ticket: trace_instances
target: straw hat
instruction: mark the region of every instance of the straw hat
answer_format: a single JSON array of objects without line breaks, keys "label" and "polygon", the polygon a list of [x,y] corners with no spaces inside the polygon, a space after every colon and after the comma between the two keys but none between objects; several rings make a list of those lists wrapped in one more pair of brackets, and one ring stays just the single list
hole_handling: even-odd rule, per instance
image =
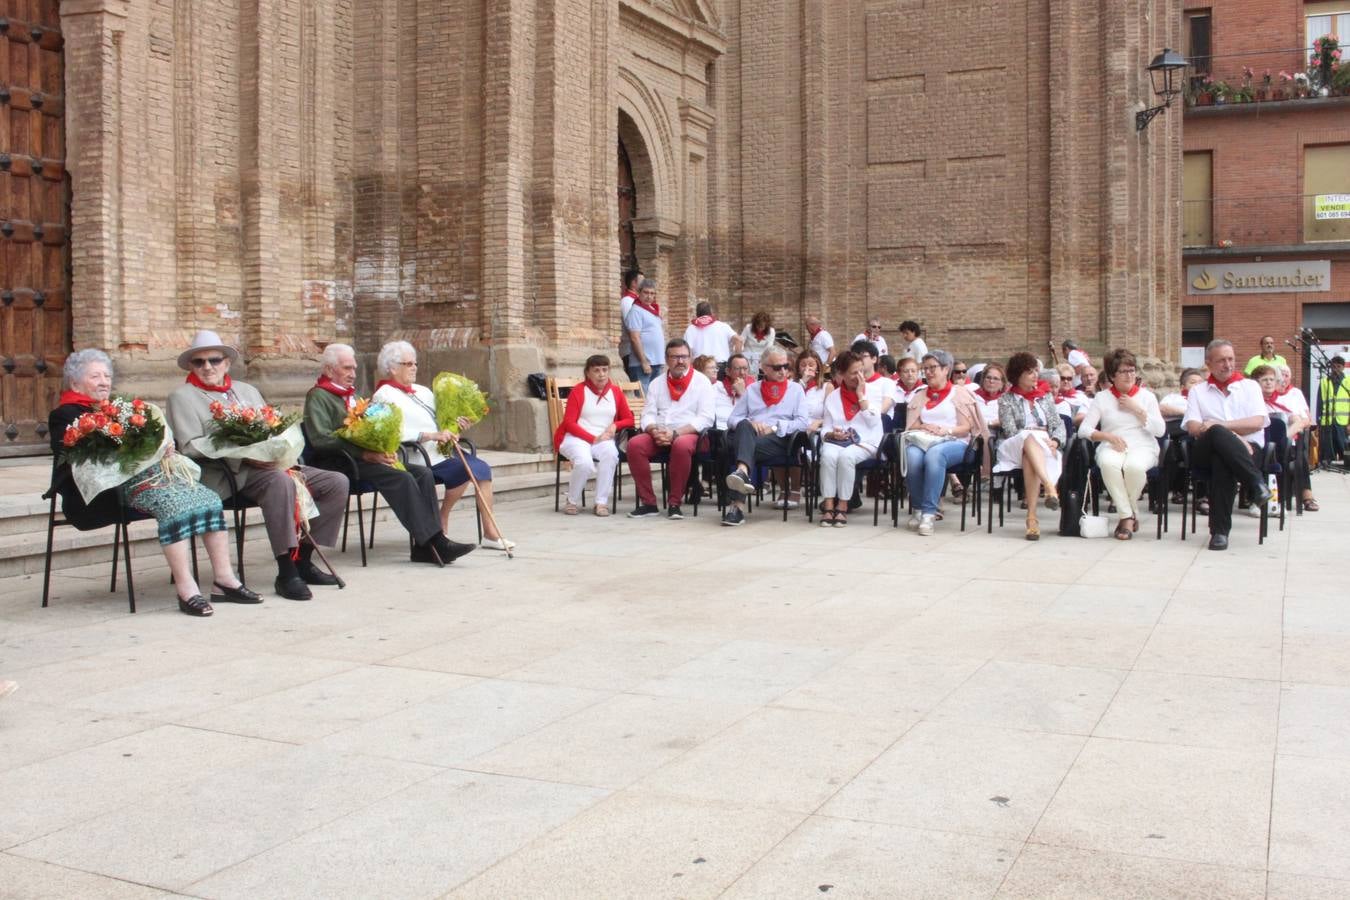
[{"label": "straw hat", "polygon": [[239,355],[235,348],[224,343],[216,332],[208,330],[201,330],[196,334],[190,347],[181,354],[177,360],[178,366],[185,371],[191,371],[191,358],[198,352],[204,350],[219,350],[234,363],[238,361]]}]

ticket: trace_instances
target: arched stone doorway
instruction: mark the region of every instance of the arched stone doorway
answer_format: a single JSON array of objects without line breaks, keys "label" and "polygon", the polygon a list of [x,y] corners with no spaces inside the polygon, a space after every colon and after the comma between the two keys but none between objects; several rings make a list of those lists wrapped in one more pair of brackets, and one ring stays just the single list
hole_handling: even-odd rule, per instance
[{"label": "arched stone doorway", "polygon": [[621,271],[627,271],[637,266],[650,277],[658,277],[662,267],[661,254],[666,249],[653,233],[653,224],[659,220],[656,186],[657,182],[651,150],[637,121],[621,108],[617,113],[618,191],[618,243]]},{"label": "arched stone doorway", "polygon": [[633,222],[637,215],[637,198],[631,162],[622,137],[618,141],[618,237],[620,253],[620,272],[628,272],[640,269],[640,261],[637,255],[636,241]]}]

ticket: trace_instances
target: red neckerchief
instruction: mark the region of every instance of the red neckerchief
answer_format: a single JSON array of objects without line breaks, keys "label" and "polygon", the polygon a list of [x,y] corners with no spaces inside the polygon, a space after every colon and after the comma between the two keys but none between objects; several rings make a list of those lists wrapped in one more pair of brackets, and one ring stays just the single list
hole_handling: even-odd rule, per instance
[{"label": "red neckerchief", "polygon": [[1180,395],[1184,398],[1188,398],[1189,392],[1189,388],[1181,389]]},{"label": "red neckerchief", "polygon": [[1230,387],[1241,380],[1245,377],[1239,372],[1235,371],[1228,381],[1221,383],[1211,374],[1208,378],[1208,382],[1221,390],[1226,396]]},{"label": "red neckerchief", "polygon": [[934,409],[945,401],[951,393],[955,383],[949,380],[946,385],[942,390],[935,393],[930,388],[927,392],[925,406],[926,409]]},{"label": "red neckerchief", "polygon": [[974,392],[976,396],[987,402],[992,402],[997,400],[1002,394],[1002,390],[998,393],[992,394],[988,393],[982,386]]},{"label": "red neckerchief", "polygon": [[815,337],[822,329],[823,331],[823,326],[818,326],[814,327],[808,326],[808,330],[810,337]]},{"label": "red neckerchief", "polygon": [[1292,410],[1279,402],[1279,399],[1293,390],[1292,384],[1280,390],[1274,391],[1270,397],[1266,399],[1267,405],[1283,411],[1292,414]]},{"label": "red neckerchief", "polygon": [[1044,381],[1038,381],[1034,389],[1030,391],[1025,391],[1018,386],[1011,387],[1010,391],[1014,394],[1021,397],[1030,403],[1034,403],[1042,397],[1047,395],[1050,391],[1048,383]]},{"label": "red neckerchief", "polygon": [[347,409],[352,409],[355,405],[355,387],[345,387],[334,382],[326,375],[321,375],[316,382],[316,386],[342,399]]},{"label": "red neckerchief", "polygon": [[660,310],[659,303],[649,304],[639,297],[634,298],[635,305],[647,311],[660,319]]},{"label": "red neckerchief", "polygon": [[850,421],[857,415],[860,410],[860,401],[858,395],[852,390],[846,386],[840,388],[840,395],[843,414],[846,420]]},{"label": "red neckerchief", "polygon": [[762,331],[755,329],[757,330],[753,330],[753,335],[757,341],[763,341],[767,337],[768,333],[768,329]]},{"label": "red neckerchief", "polygon": [[[728,396],[734,399],[735,395],[732,390],[733,380],[729,378],[722,378],[721,382]],[[746,391],[757,382],[747,379],[745,385]]]},{"label": "red neckerchief", "polygon": [[772,407],[781,401],[786,394],[788,381],[774,382],[767,380],[759,381],[761,396],[766,407]]},{"label": "red neckerchief", "polygon": [[603,399],[606,393],[609,393],[611,388],[611,383],[607,380],[602,388],[598,389],[586,378],[585,383],[586,387],[599,399]]},{"label": "red neckerchief", "polygon": [[626,290],[623,295],[624,298],[632,298],[635,300],[639,298],[639,294],[631,290]]},{"label": "red neckerchief", "polygon": [[809,391],[819,387],[819,382],[817,378],[811,378],[813,379],[800,381],[803,387],[804,391]]},{"label": "red neckerchief", "polygon": [[690,367],[681,379],[677,380],[667,372],[667,383],[671,398],[675,402],[679,402],[685,392],[692,382],[692,377],[695,371]]},{"label": "red neckerchief", "polygon": [[186,378],[186,382],[191,385],[205,391],[219,393],[227,393],[231,390],[232,384],[230,376],[226,373],[222,385],[211,385],[203,382],[195,372],[189,372]]},{"label": "red neckerchief", "polygon": [[95,405],[97,401],[85,394],[72,390],[66,390],[61,393],[58,401],[58,405],[74,404],[87,408],[91,408]]},{"label": "red neckerchief", "polygon": [[872,376],[871,376],[866,379],[866,383],[870,384],[875,382],[879,380],[884,376],[879,372],[874,372]]},{"label": "red neckerchief", "polygon": [[1075,399],[1079,393],[1077,388],[1071,385],[1066,389],[1061,389],[1059,395],[1059,399]]},{"label": "red neckerchief", "polygon": [[711,315],[694,317],[691,321],[692,325],[699,328],[704,328],[712,324],[717,321],[716,317]]},{"label": "red neckerchief", "polygon": [[[1132,398],[1140,392],[1140,386],[1137,382],[1126,395]],[[1122,396],[1113,383],[1110,388],[1111,393],[1119,400]]]},{"label": "red neckerchief", "polygon": [[390,386],[411,396],[415,394],[414,385],[404,385],[392,379],[382,379],[376,385],[376,390],[385,386]]}]

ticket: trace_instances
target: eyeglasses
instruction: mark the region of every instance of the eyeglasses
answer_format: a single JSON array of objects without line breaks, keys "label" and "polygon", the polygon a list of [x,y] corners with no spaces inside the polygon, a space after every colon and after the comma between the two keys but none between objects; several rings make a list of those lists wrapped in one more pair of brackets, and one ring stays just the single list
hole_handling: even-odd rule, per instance
[{"label": "eyeglasses", "polygon": [[785,363],[781,364],[775,364],[765,365],[764,368],[774,371],[786,371],[790,369],[792,365]]},{"label": "eyeglasses", "polygon": [[225,361],[225,357],[221,356],[215,356],[203,358],[195,358],[190,361],[191,365],[195,368],[202,368],[208,366],[215,367],[219,366]]},{"label": "eyeglasses", "polygon": [[398,363],[399,366],[406,367],[415,367],[419,364],[414,360],[412,361],[402,361]]},{"label": "eyeglasses", "polygon": [[682,354],[678,355],[674,354],[668,354],[667,358],[673,361],[680,361],[687,360],[691,357],[687,354]]},{"label": "eyeglasses", "polygon": [[954,369],[953,374],[960,375],[967,374],[968,369],[962,368]]}]

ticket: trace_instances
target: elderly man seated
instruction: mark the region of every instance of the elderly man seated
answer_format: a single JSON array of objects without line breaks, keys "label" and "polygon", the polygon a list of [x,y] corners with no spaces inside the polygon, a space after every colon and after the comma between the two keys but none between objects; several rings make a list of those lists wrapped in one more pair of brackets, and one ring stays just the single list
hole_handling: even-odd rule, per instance
[{"label": "elderly man seated", "polygon": [[396,468],[397,456],[363,449],[336,436],[335,432],[342,426],[348,410],[355,406],[355,385],[358,368],[353,348],[344,344],[329,344],[323,352],[323,373],[305,397],[305,421],[312,447],[320,454],[336,455],[344,451],[355,459],[358,477],[374,485],[414,540],[411,561],[444,565],[473,550],[475,545],[450,541],[440,527],[435,481],[431,469],[408,463],[405,470]]},{"label": "elderly man seated", "polygon": [[[335,545],[348,495],[347,479],[338,473],[307,466],[286,470],[277,468],[275,462],[229,459],[220,461],[232,471],[241,496],[259,505],[278,570],[274,589],[283,598],[300,601],[313,599],[308,585],[336,585],[337,579],[312,564],[313,541],[325,546]],[[256,387],[230,378],[231,365],[239,358],[236,349],[224,343],[214,331],[200,331],[178,359],[178,366],[188,372],[185,383],[168,396],[166,414],[181,452],[197,460],[211,458],[212,403],[259,408],[267,405]],[[299,475],[320,513],[308,524],[308,536],[300,537],[297,518],[297,486],[292,471]],[[228,478],[220,466],[208,465],[202,467],[202,483],[228,500]]]},{"label": "elderly man seated", "polygon": [[663,451],[669,452],[669,486],[667,518],[674,520],[683,519],[681,506],[701,432],[714,424],[715,400],[712,383],[702,374],[691,367],[691,348],[685,340],[669,341],[665,349],[665,375],[651,381],[639,427],[641,432],[630,439],[627,446],[628,465],[638,494],[639,504],[628,516],[632,518],[655,516],[660,513],[652,483],[651,458]]},{"label": "elderly man seated", "polygon": [[800,384],[789,379],[791,365],[783,348],[775,347],[765,352],[760,363],[765,377],[745,391],[736,402],[729,417],[729,430],[725,453],[729,471],[725,484],[732,494],[731,501],[723,515],[722,525],[737,526],[744,523],[744,498],[752,489],[752,468],[761,461],[784,458],[788,455],[794,436],[808,427],[805,394]]}]

